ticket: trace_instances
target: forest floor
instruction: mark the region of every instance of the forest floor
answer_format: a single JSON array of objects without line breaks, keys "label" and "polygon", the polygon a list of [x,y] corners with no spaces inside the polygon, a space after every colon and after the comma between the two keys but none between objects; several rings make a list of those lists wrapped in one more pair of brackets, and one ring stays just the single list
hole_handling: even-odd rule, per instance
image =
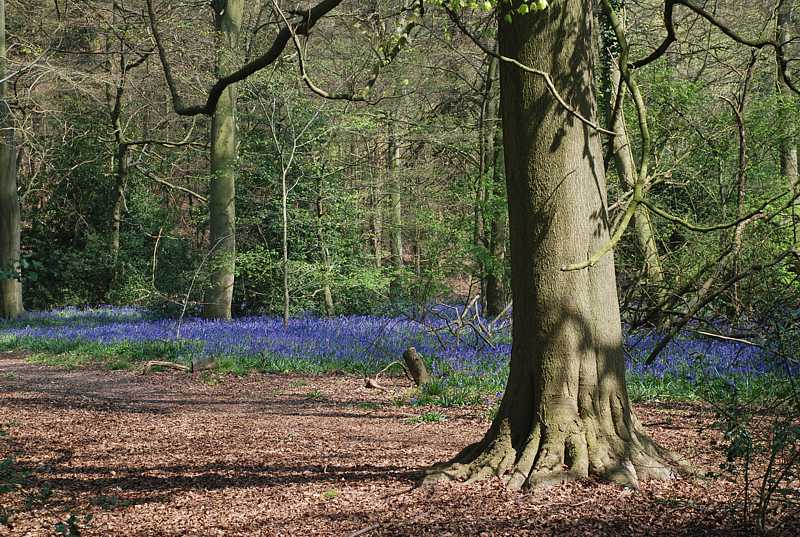
[{"label": "forest floor", "polygon": [[[0,460],[14,455],[16,472],[29,472],[12,491],[0,494],[0,515],[10,516],[9,525],[0,525],[0,535],[53,535],[58,527],[66,535],[182,536],[237,535],[335,536],[422,535],[752,535],[737,524],[731,510],[742,487],[727,477],[645,484],[638,493],[595,482],[562,484],[542,491],[517,493],[505,490],[496,479],[474,485],[444,484],[422,488],[415,486],[427,466],[450,457],[468,443],[478,440],[487,427],[487,407],[432,409],[398,406],[393,401],[410,387],[405,379],[383,379],[387,392],[365,388],[361,379],[345,376],[250,375],[243,377],[193,376],[178,372],[150,373],[88,369],[67,370],[28,363],[19,353],[0,353],[0,425],[8,434],[0,439]],[[655,403],[636,406],[638,415],[656,440],[706,468],[718,469],[724,457],[711,412],[699,404]]]}]

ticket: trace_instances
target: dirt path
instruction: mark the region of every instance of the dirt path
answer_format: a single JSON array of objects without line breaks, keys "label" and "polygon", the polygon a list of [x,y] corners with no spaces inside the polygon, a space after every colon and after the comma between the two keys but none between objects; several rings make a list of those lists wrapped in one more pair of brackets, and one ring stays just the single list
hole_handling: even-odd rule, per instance
[{"label": "dirt path", "polygon": [[[25,491],[0,495],[4,508],[15,511],[11,528],[0,526],[0,535],[54,535],[54,525],[75,513],[82,535],[293,535],[366,535],[490,535],[733,534],[726,528],[728,515],[721,502],[729,499],[731,484],[722,480],[648,485],[638,494],[601,484],[567,484],[532,494],[509,493],[494,481],[472,486],[454,485],[414,488],[423,467],[454,455],[466,443],[479,439],[486,426],[485,409],[437,409],[448,417],[443,423],[412,424],[408,419],[424,410],[393,405],[391,400],[409,386],[398,380],[386,394],[365,389],[358,378],[254,375],[212,385],[180,373],[139,374],[96,370],[66,371],[27,363],[18,355],[0,353],[0,420],[10,435],[0,439],[0,459],[14,452],[20,465],[33,472]],[[639,407],[638,412],[658,440],[703,463],[716,464],[717,454],[707,448],[714,433],[707,429],[708,416],[693,407],[679,406],[668,408]]]}]

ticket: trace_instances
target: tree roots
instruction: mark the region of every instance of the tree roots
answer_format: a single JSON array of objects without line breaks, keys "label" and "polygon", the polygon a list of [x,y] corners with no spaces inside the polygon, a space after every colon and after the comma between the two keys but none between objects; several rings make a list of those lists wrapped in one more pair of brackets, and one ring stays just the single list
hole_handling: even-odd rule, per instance
[{"label": "tree roots", "polygon": [[472,482],[492,477],[500,477],[511,490],[546,487],[567,481],[593,477],[638,490],[641,480],[669,480],[681,475],[694,473],[691,467],[674,454],[654,443],[641,429],[633,417],[627,424],[616,424],[613,432],[601,434],[598,420],[573,420],[572,423],[547,426],[540,422],[534,424],[526,440],[515,446],[507,420],[502,420],[491,429],[483,440],[466,448],[450,462],[430,469],[423,483],[445,480]]}]

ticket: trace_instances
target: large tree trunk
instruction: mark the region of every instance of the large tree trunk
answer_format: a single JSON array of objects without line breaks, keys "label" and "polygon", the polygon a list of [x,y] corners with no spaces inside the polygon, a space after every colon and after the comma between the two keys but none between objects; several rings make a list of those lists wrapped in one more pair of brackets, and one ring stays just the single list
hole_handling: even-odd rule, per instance
[{"label": "large tree trunk", "polygon": [[[233,293],[236,249],[235,232],[235,186],[237,170],[237,142],[236,93],[235,86],[229,86],[223,93],[212,118],[211,137],[211,185],[209,199],[210,221],[210,243],[211,253],[209,257],[212,269],[211,286],[208,292],[204,313],[207,318],[230,319]],[[217,35],[217,76],[223,76],[234,67],[243,10],[243,0],[215,0],[212,4],[215,9],[215,27]]]},{"label": "large tree trunk", "polygon": [[[672,476],[671,455],[648,439],[632,410],[625,385],[625,366],[613,258],[610,254],[590,269],[563,272],[562,267],[587,258],[609,240],[605,182],[600,143],[596,131],[566,112],[546,90],[544,79],[505,62],[501,66],[501,102],[510,224],[513,301],[513,345],[508,384],[497,416],[483,440],[465,449],[449,464],[434,470],[429,478],[477,479],[497,475],[505,477],[510,487],[542,486],[560,481],[595,476],[634,487],[644,478],[666,479]],[[546,11],[525,16],[514,14],[512,23],[505,22],[500,12],[500,54],[551,74],[559,93],[584,117],[595,118],[592,70],[592,0],[560,0]]]},{"label": "large tree trunk", "polygon": [[17,318],[23,311],[21,282],[19,278],[21,251],[21,236],[20,207],[17,189],[17,153],[13,118],[7,101],[6,76],[5,0],[0,0],[0,82],[0,145],[0,198],[0,318]]}]

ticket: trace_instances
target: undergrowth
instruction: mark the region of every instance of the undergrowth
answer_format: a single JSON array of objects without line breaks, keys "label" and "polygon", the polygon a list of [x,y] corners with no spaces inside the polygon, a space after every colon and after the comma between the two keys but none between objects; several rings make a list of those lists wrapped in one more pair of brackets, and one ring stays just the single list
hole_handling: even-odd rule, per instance
[{"label": "undergrowth", "polygon": [[[21,350],[29,352],[31,362],[70,369],[88,366],[99,366],[111,369],[135,369],[148,360],[170,361],[189,365],[193,357],[203,353],[204,342],[196,340],[160,340],[100,342],[77,338],[52,339],[29,336],[1,335],[0,351]],[[710,375],[704,370],[702,358],[695,358],[678,373],[653,374],[649,373],[629,372],[627,377],[629,394],[633,402],[678,401],[724,401],[732,385],[744,399],[759,401],[779,399],[788,393],[790,378],[772,373],[738,373],[726,375]],[[496,404],[503,392],[508,374],[508,366],[476,364],[459,370],[435,357],[425,357],[428,366],[436,375],[429,384],[397,402],[414,406],[429,406],[452,407]],[[201,376],[201,381],[211,384],[223,382],[226,374],[242,376],[252,373],[319,375],[338,373],[364,377],[375,375],[384,366],[383,362],[346,358],[284,356],[269,352],[262,352],[252,356],[232,354],[217,357],[215,371]],[[398,370],[383,373],[387,375],[401,375]]]}]

